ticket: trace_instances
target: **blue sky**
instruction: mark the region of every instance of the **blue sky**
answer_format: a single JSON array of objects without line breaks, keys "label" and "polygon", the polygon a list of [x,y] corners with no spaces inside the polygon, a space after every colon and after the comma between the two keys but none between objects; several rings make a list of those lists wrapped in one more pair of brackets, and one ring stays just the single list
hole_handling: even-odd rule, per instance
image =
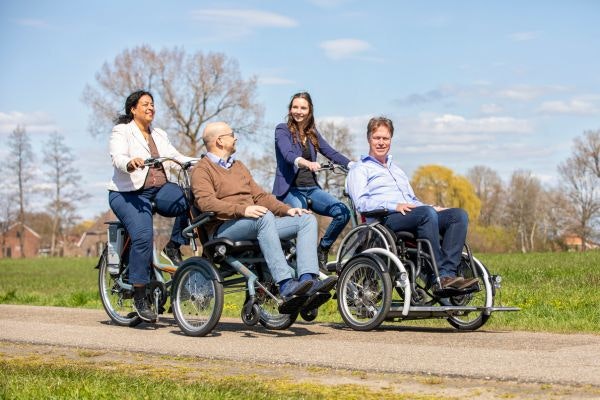
[{"label": "blue sky", "polygon": [[506,182],[516,169],[529,170],[549,185],[557,184],[556,166],[570,155],[572,140],[587,130],[600,130],[600,27],[597,21],[600,10],[600,1],[346,1],[342,0],[284,1],[160,1],[128,2],[107,0],[95,1],[1,1],[0,6],[0,140],[4,140],[18,124],[25,126],[35,146],[41,165],[41,148],[49,133],[56,131],[64,135],[76,153],[84,184],[92,198],[80,211],[87,219],[107,208],[105,186],[111,174],[106,138],[93,138],[87,131],[90,110],[81,95],[85,84],[94,84],[94,74],[124,49],[146,44],[156,49],[181,45],[187,52],[218,51],[238,60],[243,77],[258,76],[258,99],[265,107],[265,125],[272,127],[256,134],[270,136],[276,124],[283,121],[291,94],[306,89],[313,97],[317,122],[329,120],[347,124],[356,139],[356,155],[366,152],[365,129],[369,117],[383,114],[393,119],[396,129],[393,146],[394,157],[410,175],[419,165],[439,163],[461,174],[476,165],[485,165],[497,171]]}]

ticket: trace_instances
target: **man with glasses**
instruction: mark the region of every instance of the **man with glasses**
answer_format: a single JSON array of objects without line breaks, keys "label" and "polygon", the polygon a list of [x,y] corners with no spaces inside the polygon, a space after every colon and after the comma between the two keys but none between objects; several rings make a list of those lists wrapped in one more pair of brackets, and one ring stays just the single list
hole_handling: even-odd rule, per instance
[{"label": "man with glasses", "polygon": [[[276,199],[273,195],[264,191],[254,180],[245,165],[232,157],[236,150],[237,139],[232,129],[224,122],[208,123],[203,133],[203,140],[207,149],[207,155],[192,170],[191,186],[195,199],[195,205],[203,212],[214,211],[218,220],[206,227],[214,237],[226,237],[232,240],[258,240],[260,247],[273,278],[279,285],[280,294],[284,302],[280,308],[280,312],[287,314],[295,312],[302,308],[309,310],[317,308],[329,299],[330,295],[325,296],[335,285],[337,278],[329,277],[322,281],[317,279],[318,275],[317,245],[318,229],[316,218],[307,210],[299,208],[292,208]],[[297,259],[297,280],[292,274],[283,252],[280,239],[292,239],[296,237]]]},{"label": "man with glasses", "polygon": [[[369,154],[361,159],[349,172],[347,182],[347,190],[358,212],[364,212],[382,210],[390,213],[383,218],[383,223],[393,231],[411,231],[419,238],[428,239],[432,246],[432,251],[437,264],[440,279],[437,283],[433,274],[430,275],[428,284],[433,286],[434,293],[442,295],[449,289],[468,291],[475,285],[478,279],[466,279],[456,276],[466,238],[468,223],[468,217],[465,211],[459,208],[446,208],[424,204],[416,196],[404,171],[394,163],[390,152],[394,129],[392,121],[384,117],[370,119],[367,129],[367,137],[369,145]],[[443,239],[440,245],[441,235]]]}]

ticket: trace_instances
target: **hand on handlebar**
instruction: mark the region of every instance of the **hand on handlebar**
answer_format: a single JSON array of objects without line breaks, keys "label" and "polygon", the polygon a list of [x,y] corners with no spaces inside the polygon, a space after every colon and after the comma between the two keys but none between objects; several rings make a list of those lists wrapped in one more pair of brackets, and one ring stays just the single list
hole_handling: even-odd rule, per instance
[{"label": "hand on handlebar", "polygon": [[139,168],[143,168],[146,165],[144,160],[137,157],[130,160],[127,165],[127,170],[131,172],[132,171]]}]

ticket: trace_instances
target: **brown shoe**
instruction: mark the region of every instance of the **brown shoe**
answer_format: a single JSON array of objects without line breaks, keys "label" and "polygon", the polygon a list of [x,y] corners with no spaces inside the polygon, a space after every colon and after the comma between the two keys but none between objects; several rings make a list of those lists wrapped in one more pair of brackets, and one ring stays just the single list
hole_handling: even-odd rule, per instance
[{"label": "brown shoe", "polygon": [[452,277],[447,276],[445,277],[440,278],[440,284],[439,286],[436,282],[433,286],[433,292],[436,294],[440,293],[446,290],[447,289],[455,289],[454,284],[462,282],[462,278]]},{"label": "brown shoe", "polygon": [[457,282],[455,287],[458,289],[465,289],[470,287],[478,283],[480,281],[476,278],[461,278],[461,282]]}]

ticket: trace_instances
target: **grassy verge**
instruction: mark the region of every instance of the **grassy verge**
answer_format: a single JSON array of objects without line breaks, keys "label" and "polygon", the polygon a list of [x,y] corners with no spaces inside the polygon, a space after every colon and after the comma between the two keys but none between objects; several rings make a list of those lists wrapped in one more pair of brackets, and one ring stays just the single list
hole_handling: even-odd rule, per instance
[{"label": "grassy verge", "polygon": [[[502,288],[496,298],[496,305],[518,306],[523,309],[518,313],[495,313],[486,327],[490,329],[510,329],[561,332],[583,332],[600,333],[600,268],[600,251],[581,253],[488,254],[477,255],[493,274],[500,274],[503,278]],[[0,303],[96,308],[102,308],[97,292],[97,271],[93,267],[97,260],[86,258],[70,259],[47,258],[43,259],[0,259]],[[227,295],[223,315],[238,318],[243,300],[243,293]],[[334,300],[321,307],[317,321],[342,322]],[[413,326],[448,326],[444,320],[409,321],[402,323]]]}]

